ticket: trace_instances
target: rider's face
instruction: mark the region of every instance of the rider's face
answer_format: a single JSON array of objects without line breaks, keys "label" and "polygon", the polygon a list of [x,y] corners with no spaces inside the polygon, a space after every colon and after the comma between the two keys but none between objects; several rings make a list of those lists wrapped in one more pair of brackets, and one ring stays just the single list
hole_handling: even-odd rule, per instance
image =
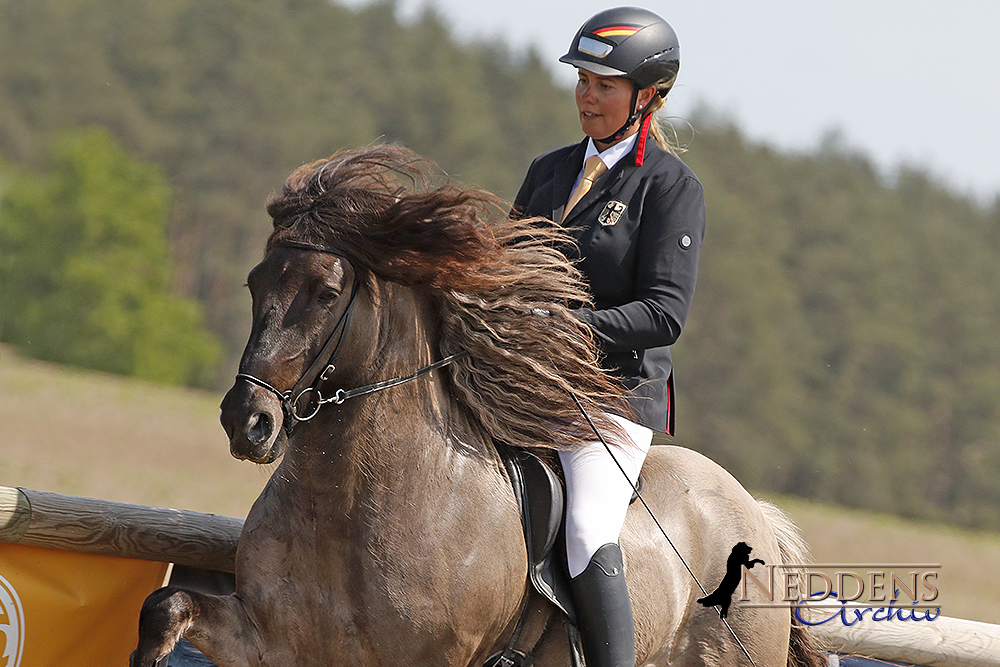
[{"label": "rider's face", "polygon": [[[631,112],[630,105],[632,100],[633,86],[632,82],[625,78],[598,75],[584,69],[578,69],[578,80],[575,91],[575,97],[582,129],[585,134],[596,140],[605,139],[620,129],[627,120]],[[631,134],[635,128],[630,128],[626,136]]]}]

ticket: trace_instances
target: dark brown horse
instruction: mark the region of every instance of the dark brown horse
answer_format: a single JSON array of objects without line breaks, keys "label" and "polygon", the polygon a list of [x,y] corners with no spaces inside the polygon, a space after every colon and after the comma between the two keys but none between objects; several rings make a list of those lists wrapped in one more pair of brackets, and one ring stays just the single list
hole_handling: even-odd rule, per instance
[{"label": "dark brown horse", "polygon": [[[572,447],[592,438],[570,394],[574,392],[594,416],[621,405],[620,392],[599,369],[592,339],[568,307],[587,300],[578,275],[556,248],[567,239],[550,223],[510,221],[487,194],[423,184],[428,167],[406,149],[384,146],[335,156],[297,170],[268,208],[275,224],[264,259],[247,278],[253,298],[253,326],[236,381],[222,403],[222,418],[234,457],[264,463],[283,458],[248,515],[238,550],[235,595],[219,597],[169,587],[153,593],[144,605],[133,666],[151,667],[183,634],[219,666],[440,665],[478,667],[508,640],[524,606],[530,611],[522,636],[538,667],[569,665],[569,650],[554,608],[526,586],[527,562],[518,509],[494,442],[521,447]],[[654,446],[644,466],[647,501],[697,576],[706,583],[722,580],[731,546],[743,540],[767,563],[803,562],[793,525],[773,507],[757,502],[725,471],[691,450]],[[702,593],[641,506],[633,505],[621,537],[634,610],[640,665],[750,665],[715,611],[694,603]],[[807,664],[806,636],[786,608],[756,607],[737,602],[727,619],[758,667]]]}]

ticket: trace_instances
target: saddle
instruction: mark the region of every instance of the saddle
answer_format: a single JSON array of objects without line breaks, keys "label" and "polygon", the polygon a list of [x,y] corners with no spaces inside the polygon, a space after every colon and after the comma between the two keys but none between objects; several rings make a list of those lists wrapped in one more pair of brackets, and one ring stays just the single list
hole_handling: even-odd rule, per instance
[{"label": "saddle", "polygon": [[[497,449],[507,471],[519,507],[528,559],[528,578],[535,590],[558,609],[563,617],[569,643],[572,667],[583,667],[582,646],[576,626],[576,616],[572,600],[564,550],[555,548],[557,543],[564,544],[564,540],[557,540],[562,533],[565,507],[565,493],[563,481],[550,464],[531,452],[498,444]],[[484,667],[518,667],[530,665],[530,656],[514,649],[528,611],[526,607],[505,650],[488,658]],[[641,493],[645,481],[640,474],[636,489]],[[631,503],[638,497],[634,492]]]}]

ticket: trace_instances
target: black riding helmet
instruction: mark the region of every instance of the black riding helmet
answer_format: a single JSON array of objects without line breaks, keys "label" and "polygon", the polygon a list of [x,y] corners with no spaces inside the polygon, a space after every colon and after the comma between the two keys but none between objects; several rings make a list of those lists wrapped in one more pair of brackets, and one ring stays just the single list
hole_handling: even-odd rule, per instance
[{"label": "black riding helmet", "polygon": [[[606,143],[619,139],[642,113],[634,111],[638,91],[662,82],[669,82],[678,72],[680,63],[678,38],[672,27],[660,16],[648,10],[636,7],[619,7],[600,12],[589,19],[575,35],[569,51],[558,60],[603,76],[625,77],[633,83],[632,113],[624,126],[612,136],[601,142]],[[657,93],[663,98],[669,90],[669,85],[658,86]]]}]

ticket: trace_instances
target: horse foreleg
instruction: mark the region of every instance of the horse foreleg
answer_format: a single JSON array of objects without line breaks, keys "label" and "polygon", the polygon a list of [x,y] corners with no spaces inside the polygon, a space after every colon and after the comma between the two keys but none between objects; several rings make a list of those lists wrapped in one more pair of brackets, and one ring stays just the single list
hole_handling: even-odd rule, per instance
[{"label": "horse foreleg", "polygon": [[130,667],[156,667],[173,648],[182,636],[186,636],[192,643],[221,667],[232,664],[246,665],[260,662],[259,644],[253,639],[256,635],[238,599],[234,596],[215,596],[175,587],[164,587],[147,596],[140,613],[138,646],[130,658]]}]

